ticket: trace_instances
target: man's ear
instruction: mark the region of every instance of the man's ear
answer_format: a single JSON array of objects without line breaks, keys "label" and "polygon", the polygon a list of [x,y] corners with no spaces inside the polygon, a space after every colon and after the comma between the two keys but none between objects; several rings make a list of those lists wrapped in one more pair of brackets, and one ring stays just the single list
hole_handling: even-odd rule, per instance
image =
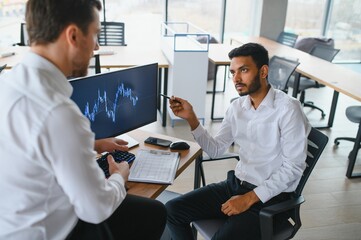
[{"label": "man's ear", "polygon": [[260,77],[262,78],[266,78],[268,74],[268,71],[269,69],[267,65],[263,65],[260,70]]},{"label": "man's ear", "polygon": [[66,38],[68,43],[73,46],[77,46],[78,44],[78,35],[80,30],[76,25],[72,24],[71,24],[66,27],[65,32]]}]

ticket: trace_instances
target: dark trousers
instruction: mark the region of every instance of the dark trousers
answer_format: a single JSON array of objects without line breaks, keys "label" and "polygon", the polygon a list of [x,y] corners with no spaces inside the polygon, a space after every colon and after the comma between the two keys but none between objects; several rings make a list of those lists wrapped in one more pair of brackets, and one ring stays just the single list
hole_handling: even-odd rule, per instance
[{"label": "dark trousers", "polygon": [[142,240],[146,239],[153,240],[159,240],[163,232],[166,221],[166,210],[163,204],[156,200],[130,195],[128,194],[116,211],[106,220],[99,224],[92,224],[79,220],[76,226],[65,240],[109,240],[113,239],[115,240],[119,239],[130,240]]},{"label": "dark trousers", "polygon": [[228,217],[221,210],[221,205],[235,195],[241,195],[253,190],[240,185],[239,181],[234,175],[234,171],[230,171],[226,180],[222,182],[208,185],[188,193],[170,201],[166,205],[168,215],[167,222],[167,226],[171,232],[172,240],[190,240],[194,238],[190,224],[192,221],[204,219],[221,218],[226,220],[225,224],[216,232],[212,239],[221,239],[225,240],[240,239],[248,239],[252,240],[261,239],[259,216],[260,209],[268,205],[276,203],[290,198],[290,194],[281,194],[273,198],[266,203],[259,202],[255,204],[248,210],[240,214]]}]

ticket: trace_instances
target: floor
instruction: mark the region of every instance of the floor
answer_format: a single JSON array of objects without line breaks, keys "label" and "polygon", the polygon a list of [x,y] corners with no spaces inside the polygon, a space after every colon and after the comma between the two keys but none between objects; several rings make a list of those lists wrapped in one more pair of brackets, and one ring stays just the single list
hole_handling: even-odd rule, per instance
[{"label": "floor", "polygon": [[[336,137],[341,136],[346,136],[355,137],[358,125],[349,121],[345,115],[345,108],[350,105],[359,105],[359,102],[344,95],[340,94],[334,125],[331,129],[321,131],[329,137],[329,142],[307,183],[303,192],[306,201],[301,208],[301,212],[302,226],[294,239],[301,240],[352,240],[361,239],[361,178],[357,179],[349,179],[345,177],[346,170],[348,161],[347,157],[353,145],[351,142],[342,141],[337,148],[333,142]],[[326,119],[322,120],[319,112],[304,109],[307,116],[312,124],[322,124],[327,121],[333,90],[326,87],[320,89],[308,91],[306,98],[317,103],[317,105],[326,110]],[[172,128],[168,117],[167,127],[161,127],[159,115],[158,121],[152,124],[142,127],[146,130],[156,132],[189,140],[193,140],[189,130],[189,126],[183,121],[177,121]],[[220,181],[225,179],[227,170],[235,168],[236,160],[207,163],[205,168],[207,183]],[[168,187],[169,190],[181,193],[191,191],[193,187],[194,165],[191,165],[187,170],[178,177],[173,185]],[[226,90],[225,93],[217,93],[216,99],[215,116],[223,116],[225,110],[231,98],[237,96],[231,81],[227,80]],[[206,99],[206,116],[205,127],[212,133],[216,132],[220,125],[220,121],[210,121],[211,98],[211,94],[207,94]],[[220,70],[218,77],[218,89],[222,89],[223,78],[223,74]],[[361,172],[361,154],[359,154],[355,169]],[[208,89],[211,89],[212,81],[208,81]]]}]

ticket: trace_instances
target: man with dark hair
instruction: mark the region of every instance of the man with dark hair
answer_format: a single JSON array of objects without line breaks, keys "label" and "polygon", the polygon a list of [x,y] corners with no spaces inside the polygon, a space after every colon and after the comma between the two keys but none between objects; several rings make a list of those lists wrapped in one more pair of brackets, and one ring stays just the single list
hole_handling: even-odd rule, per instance
[{"label": "man with dark hair", "polygon": [[166,221],[166,210],[163,204],[155,200],[127,195],[125,185],[129,175],[129,167],[127,162],[116,163],[112,157],[108,157],[110,177],[106,180],[104,174],[95,161],[96,155],[95,151],[99,153],[116,150],[127,150],[125,141],[110,138],[95,141],[88,119],[84,117],[74,102],[70,98],[73,89],[66,79],[70,76],[75,77],[84,76],[87,72],[89,62],[94,50],[98,49],[97,36],[100,30],[99,13],[101,6],[100,0],[28,0],[26,10],[26,20],[31,46],[31,50],[19,64],[6,74],[1,76],[0,103],[2,114],[0,120],[0,151],[2,163],[0,170],[0,239],[157,239],[161,237]]},{"label": "man with dark hair", "polygon": [[258,217],[260,209],[268,205],[290,198],[298,183],[305,167],[307,138],[310,128],[299,101],[278,90],[272,88],[267,81],[269,59],[267,50],[263,46],[253,43],[248,43],[231,51],[228,56],[231,60],[230,69],[235,87],[241,97],[232,102],[226,113],[221,126],[215,137],[211,136],[199,122],[191,104],[187,101],[178,97],[171,97],[170,106],[175,115],[188,121],[195,139],[206,153],[211,157],[216,157],[224,153],[233,142],[239,145],[239,155],[240,159],[234,171],[228,172],[227,180],[202,187],[170,201],[166,205],[168,216],[167,224],[172,234],[172,239],[193,239],[190,222],[202,219],[220,218],[226,219],[226,223],[218,230],[212,239],[248,239],[252,240],[261,239],[259,217]]}]

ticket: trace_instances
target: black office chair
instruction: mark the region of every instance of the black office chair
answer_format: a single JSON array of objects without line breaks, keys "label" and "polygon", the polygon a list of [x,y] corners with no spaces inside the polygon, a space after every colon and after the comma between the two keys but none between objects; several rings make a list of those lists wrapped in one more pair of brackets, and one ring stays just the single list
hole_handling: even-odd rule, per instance
[{"label": "black office chair", "polygon": [[[302,195],[302,191],[313,169],[325,147],[328,141],[328,137],[313,127],[308,137],[308,146],[307,150],[308,152],[306,162],[306,168],[303,173],[303,175],[294,193],[294,198],[286,201],[263,208],[260,212],[260,219],[262,240],[281,240],[293,238],[301,226],[300,211],[300,205],[305,201]],[[196,229],[206,240],[211,239],[220,226],[224,224],[226,220],[218,219],[207,219],[193,222],[192,224]],[[205,185],[205,178],[202,163],[208,161],[212,161],[228,159],[225,155],[221,157],[213,159],[205,159],[200,162],[198,170],[202,178],[203,185]],[[291,218],[294,223],[285,220],[280,225],[278,217],[279,213],[289,212]],[[229,158],[237,158],[235,155],[229,155]]]},{"label": "black office chair", "polygon": [[311,52],[312,48],[316,45],[321,45],[328,46],[332,48],[334,48],[335,43],[333,38],[315,37],[298,37],[295,46],[293,47],[304,52],[309,53]]},{"label": "black office chair", "polygon": [[357,133],[356,138],[344,137],[339,137],[334,140],[334,143],[338,146],[340,142],[338,141],[342,140],[346,140],[349,141],[354,142],[354,144],[353,148],[349,154],[348,158],[349,160],[348,169],[347,167],[346,176],[349,178],[356,178],[361,177],[361,173],[353,173],[354,166],[356,161],[358,152],[361,147],[361,143],[360,145],[361,139],[361,106],[351,106],[346,108],[346,115],[349,120],[355,123],[359,124],[358,132]]},{"label": "black office chair", "polygon": [[298,35],[293,33],[287,32],[282,31],[279,35],[277,39],[277,43],[278,42],[285,45],[290,47],[294,47],[298,37]]},{"label": "black office chair", "polygon": [[98,37],[98,41],[100,46],[126,46],[125,41],[125,26],[123,22],[101,22],[101,30]]},{"label": "black office chair", "polygon": [[[298,91],[296,92],[300,93],[300,97],[299,99],[301,103],[302,103],[304,107],[310,107],[310,108],[319,110],[321,113],[321,117],[324,118],[326,114],[324,112],[321,108],[317,107],[313,102],[309,101],[305,101],[305,90],[312,88],[320,88],[326,86],[306,77],[302,76],[298,73],[296,73],[293,79],[292,77],[288,83],[288,87],[294,88],[295,79],[299,79],[299,84]],[[331,62],[340,50],[329,46],[317,44],[314,46],[310,52],[311,55],[315,56],[327,61]]]},{"label": "black office chair", "polygon": [[297,61],[277,56],[273,56],[270,60],[269,64],[268,81],[269,83],[273,88],[281,90],[287,93],[288,89],[288,83],[290,78],[299,64],[301,64]]}]

